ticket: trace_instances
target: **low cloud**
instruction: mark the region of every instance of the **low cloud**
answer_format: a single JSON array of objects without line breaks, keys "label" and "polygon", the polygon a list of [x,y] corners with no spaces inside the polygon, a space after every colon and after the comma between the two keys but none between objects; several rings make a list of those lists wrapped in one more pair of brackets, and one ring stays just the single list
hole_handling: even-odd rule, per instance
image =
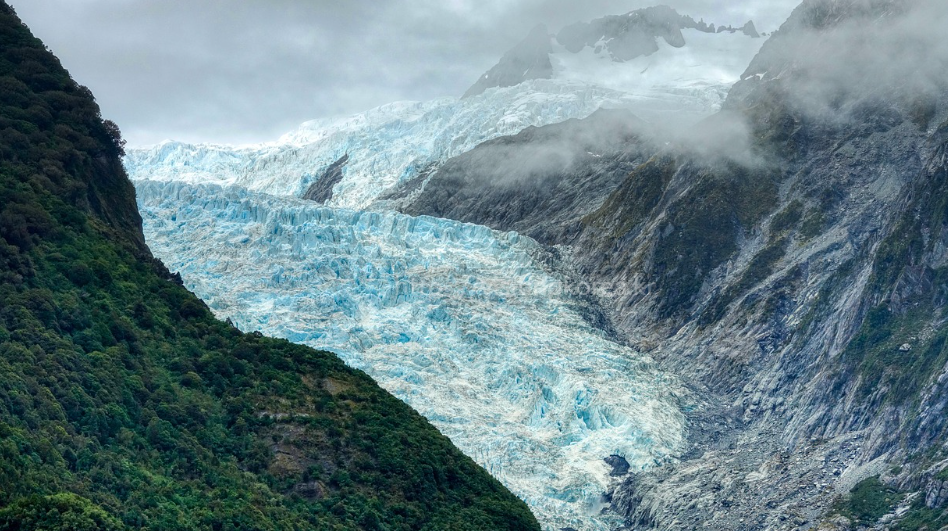
[{"label": "low cloud", "polygon": [[189,0],[10,0],[26,23],[51,47],[78,81],[92,88],[106,116],[118,121],[131,144],[144,145],[168,138],[196,142],[246,142],[272,140],[308,119],[360,112],[388,102],[460,95],[539,21],[555,29],[571,23],[666,2],[680,11],[716,24],[740,24],[752,17],[761,31],[772,30],[784,19],[797,0],[776,0],[735,2],[728,0],[587,0],[423,0],[380,2],[373,0],[264,0],[197,2]]},{"label": "low cloud", "polygon": [[784,78],[786,91],[797,110],[816,118],[844,120],[866,108],[866,103],[910,104],[927,95],[943,94],[948,88],[948,42],[944,37],[944,28],[948,26],[948,3],[938,0],[850,0],[844,3],[808,0],[803,7],[823,4],[822,15],[806,19],[817,22],[819,27],[788,27],[767,44],[747,73],[767,81]]},{"label": "low cloud", "polygon": [[[494,185],[520,187],[540,186],[548,180],[567,177],[576,171],[578,162],[588,166],[604,156],[610,157],[619,151],[626,150],[638,145],[656,141],[658,133],[653,126],[644,122],[626,110],[601,110],[582,120],[574,120],[538,128],[529,128],[515,136],[498,138],[479,146],[475,149],[456,158],[454,162],[468,179],[478,182],[489,182]],[[456,170],[450,166],[439,171],[450,173]]]}]

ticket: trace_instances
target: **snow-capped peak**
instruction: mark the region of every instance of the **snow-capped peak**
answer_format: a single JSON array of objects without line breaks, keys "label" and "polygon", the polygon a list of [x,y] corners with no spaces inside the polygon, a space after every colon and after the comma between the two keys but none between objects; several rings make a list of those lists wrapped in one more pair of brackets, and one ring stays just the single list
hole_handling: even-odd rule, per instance
[{"label": "snow-capped peak", "polygon": [[[664,70],[680,70],[682,65],[674,63],[682,56],[669,50],[685,48],[690,42],[688,56],[703,59],[692,66],[714,66],[717,59],[737,61],[742,70],[760,48],[759,34],[751,20],[739,28],[709,24],[681,14],[667,6],[656,6],[632,11],[623,15],[610,16],[566,26],[555,35],[550,35],[544,26],[535,27],[529,35],[506,54],[465,93],[465,97],[471,97],[492,88],[513,86],[534,79],[577,79],[602,85],[602,80],[618,76],[626,87],[637,87],[650,82],[630,74],[645,73],[641,65],[660,64],[667,60],[673,64]],[[610,70],[595,78],[582,77],[592,70],[600,69],[602,60],[606,60]],[[605,85],[622,90],[615,81],[607,81]],[[572,70],[563,69],[563,64],[580,66]],[[738,73],[727,78],[734,82],[740,77]],[[629,68],[621,63],[634,62]],[[702,36],[716,36],[708,40]]]}]

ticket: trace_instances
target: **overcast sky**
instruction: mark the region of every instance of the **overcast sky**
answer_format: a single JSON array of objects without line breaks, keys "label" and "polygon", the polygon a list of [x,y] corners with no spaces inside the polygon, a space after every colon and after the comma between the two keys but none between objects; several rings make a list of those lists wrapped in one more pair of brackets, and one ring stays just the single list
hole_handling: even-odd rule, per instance
[{"label": "overcast sky", "polygon": [[[197,142],[243,143],[273,140],[309,119],[355,113],[394,101],[459,96],[537,23],[546,23],[553,32],[567,24],[663,3],[659,0],[8,0],[37,36],[44,40],[77,80],[93,89],[106,117],[117,121],[130,144],[140,146],[168,139]],[[800,0],[666,0],[680,12],[717,24],[739,25],[752,18],[761,32],[777,29]]]}]

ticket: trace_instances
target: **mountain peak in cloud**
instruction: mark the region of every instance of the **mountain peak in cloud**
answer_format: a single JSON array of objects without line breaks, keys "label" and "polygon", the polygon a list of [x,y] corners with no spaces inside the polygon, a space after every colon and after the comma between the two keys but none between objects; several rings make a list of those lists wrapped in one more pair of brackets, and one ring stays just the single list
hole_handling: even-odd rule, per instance
[{"label": "mountain peak in cloud", "polygon": [[500,62],[486,73],[465,93],[464,97],[474,96],[482,93],[489,88],[513,86],[532,79],[552,79],[553,70],[549,55],[553,52],[550,34],[546,25],[540,24],[533,28],[527,37],[504,55]]},{"label": "mountain peak in cloud", "polygon": [[661,5],[632,11],[623,15],[614,15],[566,26],[557,35],[550,35],[545,25],[540,25],[534,28],[526,38],[505,54],[500,62],[479,78],[477,82],[465,93],[464,97],[476,96],[491,88],[512,86],[534,79],[554,79],[556,75],[555,61],[551,61],[551,56],[560,48],[571,54],[581,54],[589,48],[598,59],[607,58],[616,63],[622,63],[660,52],[662,41],[672,48],[684,48],[687,43],[682,30],[693,30],[705,34],[728,33],[739,33],[754,38],[760,37],[753,22],[749,21],[742,27],[718,26],[695,20],[691,16],[682,15],[669,6]]}]

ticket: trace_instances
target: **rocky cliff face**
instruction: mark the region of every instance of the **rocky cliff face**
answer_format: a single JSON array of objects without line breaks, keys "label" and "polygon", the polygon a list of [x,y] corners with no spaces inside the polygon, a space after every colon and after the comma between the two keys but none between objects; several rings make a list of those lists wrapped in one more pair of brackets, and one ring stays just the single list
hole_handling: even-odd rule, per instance
[{"label": "rocky cliff face", "polygon": [[404,184],[393,196],[409,198],[400,205],[406,213],[430,215],[518,231],[546,244],[561,243],[580,228],[576,221],[589,213],[611,193],[634,168],[645,162],[655,149],[653,140],[646,133],[647,125],[628,112],[600,110],[585,120],[571,120],[558,124],[537,128],[529,128],[516,135],[484,143],[471,151],[448,161],[434,176],[424,175]]},{"label": "rocky cliff face", "polygon": [[[449,163],[429,180],[424,193],[405,209],[522,231],[557,249],[583,280],[574,287],[602,303],[610,328],[692,384],[705,401],[690,417],[691,451],[681,462],[625,478],[609,498],[633,525],[659,528],[772,529],[844,526],[860,519],[836,505],[843,518],[825,519],[837,498],[846,498],[859,481],[871,477],[910,495],[897,510],[905,528],[919,528],[923,511],[943,506],[942,484],[933,479],[944,465],[948,327],[944,326],[946,254],[946,107],[943,47],[933,38],[946,10],[932,2],[815,0],[804,2],[761,51],[730,95],[724,110],[693,132],[670,141],[646,143],[616,134],[569,165],[530,178],[544,191],[526,209],[503,179],[491,179],[477,160],[495,146],[485,146]],[[508,160],[531,160],[527,147],[504,153]],[[493,143],[514,146],[533,139],[516,137]],[[577,131],[591,124],[562,125]],[[924,513],[936,523],[939,513]]]},{"label": "rocky cliff face", "polygon": [[[678,48],[687,45],[682,29],[694,29],[708,33],[716,33],[713,23],[709,25],[703,21],[697,22],[691,17],[681,15],[669,6],[656,6],[633,11],[624,15],[603,17],[587,23],[583,22],[564,27],[556,36],[557,42],[573,53],[577,53],[586,47],[594,48],[599,46],[607,50],[614,61],[627,61],[643,55],[649,55],[659,50],[657,41],[661,39],[669,45]],[[721,26],[721,31],[734,29]],[[751,22],[748,27],[753,27]]]},{"label": "rocky cliff face", "polygon": [[333,187],[341,181],[343,177],[343,171],[349,160],[348,153],[329,166],[325,172],[313,183],[310,186],[301,198],[323,204],[332,199],[333,193]]}]

